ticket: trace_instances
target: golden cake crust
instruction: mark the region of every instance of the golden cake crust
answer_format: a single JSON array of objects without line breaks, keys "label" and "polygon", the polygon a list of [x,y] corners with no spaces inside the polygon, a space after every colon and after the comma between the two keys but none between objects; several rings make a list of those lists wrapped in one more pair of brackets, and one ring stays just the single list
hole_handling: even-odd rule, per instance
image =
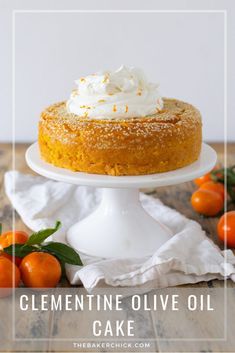
[{"label": "golden cake crust", "polygon": [[164,110],[148,117],[128,119],[103,119],[103,120],[80,117],[67,112],[65,101],[50,106],[42,112],[39,124],[39,145],[41,156],[44,160],[56,166],[72,170],[98,174],[121,175],[134,175],[149,174],[170,171],[190,164],[198,159],[201,150],[202,132],[201,116],[198,110],[190,104],[174,99],[164,98]]}]

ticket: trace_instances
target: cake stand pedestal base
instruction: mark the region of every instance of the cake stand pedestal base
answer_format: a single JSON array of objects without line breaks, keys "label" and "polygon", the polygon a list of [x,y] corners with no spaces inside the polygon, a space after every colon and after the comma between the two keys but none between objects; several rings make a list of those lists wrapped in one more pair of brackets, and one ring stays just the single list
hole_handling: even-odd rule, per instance
[{"label": "cake stand pedestal base", "polygon": [[102,191],[102,201],[95,211],[87,217],[74,225],[67,231],[67,240],[69,244],[80,252],[91,255],[105,258],[114,257],[141,257],[151,255],[155,249],[159,248],[164,243],[172,236],[172,231],[155,220],[144,210],[139,200],[139,189],[124,189],[104,188]]}]

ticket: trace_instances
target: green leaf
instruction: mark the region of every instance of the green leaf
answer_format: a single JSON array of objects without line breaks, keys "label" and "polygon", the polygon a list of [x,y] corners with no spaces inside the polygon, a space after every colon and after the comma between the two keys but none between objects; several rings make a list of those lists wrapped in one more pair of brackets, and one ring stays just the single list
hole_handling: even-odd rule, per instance
[{"label": "green leaf", "polygon": [[60,263],[61,267],[62,275],[63,278],[67,278],[66,277],[65,262],[59,259],[58,259]]},{"label": "green leaf", "polygon": [[2,233],[2,224],[0,222],[0,236]]},{"label": "green leaf", "polygon": [[57,221],[54,228],[50,228],[42,230],[39,231],[34,233],[30,236],[28,240],[25,244],[28,245],[40,244],[46,239],[57,231],[61,226],[61,222],[59,221]]},{"label": "green leaf", "polygon": [[235,191],[232,186],[227,185],[227,190],[230,197],[233,203],[234,201],[235,203]]},{"label": "green leaf", "polygon": [[81,260],[80,257],[76,251],[67,245],[57,242],[50,242],[46,244],[41,246],[41,248],[44,252],[45,251],[49,252],[54,255],[62,262],[64,262],[70,264],[82,266],[83,265]]},{"label": "green leaf", "polygon": [[38,248],[34,246],[30,246],[23,244],[14,244],[9,246],[5,248],[4,247],[4,252],[5,252],[10,255],[14,256],[14,255],[18,257],[22,258],[30,253],[34,251],[38,251]]}]

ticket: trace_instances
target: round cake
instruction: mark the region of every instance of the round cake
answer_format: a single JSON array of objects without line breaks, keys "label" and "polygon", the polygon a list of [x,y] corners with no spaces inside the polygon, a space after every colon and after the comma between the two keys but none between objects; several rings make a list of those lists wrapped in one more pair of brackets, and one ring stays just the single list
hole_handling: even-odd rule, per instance
[{"label": "round cake", "polygon": [[[197,160],[200,154],[202,138],[202,129],[201,116],[198,110],[190,104],[175,99],[161,98],[155,94],[154,108],[152,102],[151,89],[156,91],[156,87],[144,85],[140,79],[133,83],[131,88],[129,82],[134,74],[126,79],[127,73],[123,74],[122,67],[122,77],[115,77],[111,81],[109,72],[93,75],[80,79],[79,86],[88,80],[88,86],[92,94],[88,95],[86,90],[81,94],[81,86],[71,95],[70,100],[52,105],[42,112],[39,124],[39,145],[41,156],[45,161],[59,167],[65,168],[75,171],[98,174],[106,174],[115,176],[128,175],[140,175],[164,172],[174,170],[190,164]],[[100,88],[101,84],[105,84],[108,78],[108,83],[112,83],[111,88],[106,85],[104,93]],[[119,92],[113,92],[116,83],[123,96],[116,97]],[[125,97],[123,89],[124,85],[129,90]],[[94,77],[98,79],[98,90],[94,83]],[[133,98],[133,85],[137,96]],[[110,102],[104,104],[106,100],[110,97]],[[143,101],[136,101],[140,96]],[[146,86],[149,88],[146,94]],[[144,107],[145,102],[149,103]]]}]

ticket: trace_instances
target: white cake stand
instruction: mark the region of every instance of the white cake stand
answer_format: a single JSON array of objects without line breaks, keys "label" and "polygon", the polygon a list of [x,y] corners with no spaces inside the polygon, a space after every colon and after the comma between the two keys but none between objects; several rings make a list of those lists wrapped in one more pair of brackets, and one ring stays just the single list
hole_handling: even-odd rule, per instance
[{"label": "white cake stand", "polygon": [[143,209],[139,201],[139,188],[167,186],[186,182],[198,177],[210,171],[214,166],[217,159],[216,153],[208,144],[203,144],[200,158],[194,163],[186,167],[170,172],[139,176],[113,176],[90,174],[78,172],[74,172],[66,169],[56,167],[43,161],[40,157],[38,145],[39,144],[35,143],[28,148],[26,155],[26,161],[30,168],[42,176],[59,181],[80,185],[99,187],[103,187],[102,201],[95,211],[84,219],[72,226],[67,233],[67,241],[75,249],[84,254],[106,258],[115,257],[127,257],[131,258],[136,257],[141,257],[150,255],[163,244],[172,236],[171,231],[166,227],[155,220]]}]

